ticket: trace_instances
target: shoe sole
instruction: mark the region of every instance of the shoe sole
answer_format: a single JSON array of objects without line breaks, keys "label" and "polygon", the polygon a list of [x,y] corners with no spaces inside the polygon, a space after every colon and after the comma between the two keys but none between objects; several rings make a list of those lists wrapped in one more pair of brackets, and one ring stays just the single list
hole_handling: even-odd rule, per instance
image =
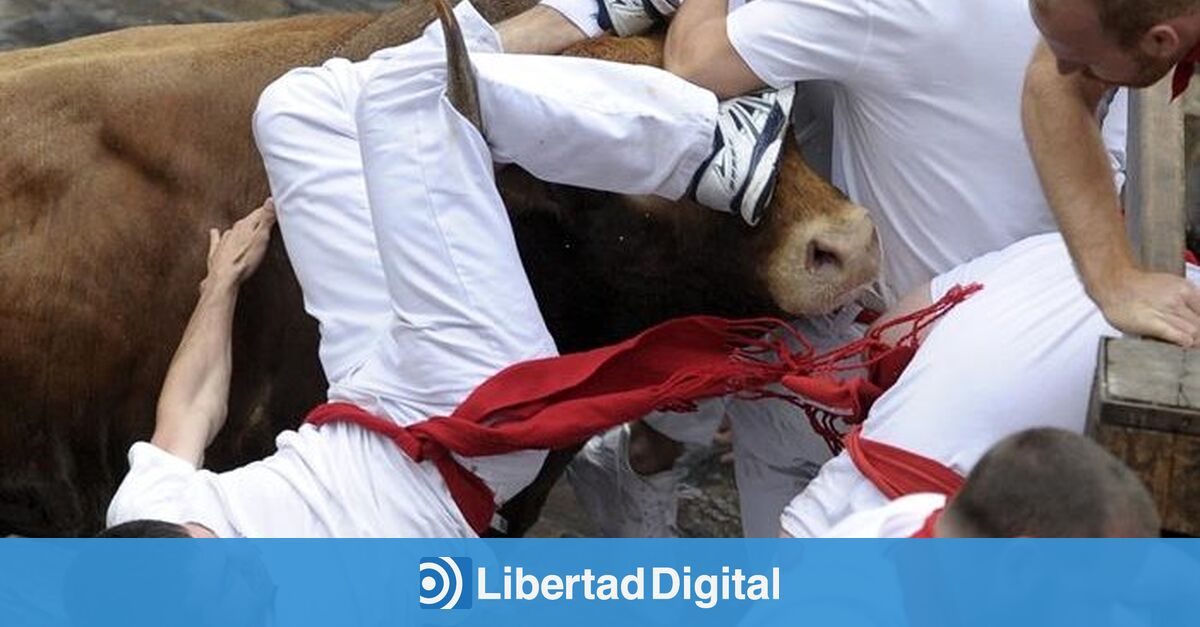
[{"label": "shoe sole", "polygon": [[[773,196],[774,186],[778,176],[778,162],[790,114],[790,99],[787,111],[782,107],[773,110],[764,130],[764,135],[774,136],[772,140],[761,148],[761,152],[752,156],[751,175],[731,203],[735,207],[746,222],[752,226],[757,225],[761,219],[763,212]],[[746,206],[746,199],[753,199],[753,205]],[[762,167],[762,163],[769,163],[771,167]]]}]

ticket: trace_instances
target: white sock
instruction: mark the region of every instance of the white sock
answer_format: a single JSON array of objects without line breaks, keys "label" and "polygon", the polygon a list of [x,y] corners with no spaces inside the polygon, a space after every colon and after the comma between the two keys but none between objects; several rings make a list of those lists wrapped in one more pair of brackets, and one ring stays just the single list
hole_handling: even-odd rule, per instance
[{"label": "white sock", "polygon": [[603,32],[598,21],[599,5],[599,0],[542,0],[540,4],[550,7],[561,14],[569,21],[583,32],[589,38],[598,36]]}]

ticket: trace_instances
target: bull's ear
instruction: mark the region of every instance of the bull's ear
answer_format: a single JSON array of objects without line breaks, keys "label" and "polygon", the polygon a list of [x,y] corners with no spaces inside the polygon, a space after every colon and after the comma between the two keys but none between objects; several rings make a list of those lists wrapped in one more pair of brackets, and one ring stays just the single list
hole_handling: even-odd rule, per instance
[{"label": "bull's ear", "polygon": [[482,133],[483,129],[476,82],[468,51],[458,21],[448,0],[430,0],[436,12],[444,32],[447,56],[447,95],[453,107],[469,121]]}]

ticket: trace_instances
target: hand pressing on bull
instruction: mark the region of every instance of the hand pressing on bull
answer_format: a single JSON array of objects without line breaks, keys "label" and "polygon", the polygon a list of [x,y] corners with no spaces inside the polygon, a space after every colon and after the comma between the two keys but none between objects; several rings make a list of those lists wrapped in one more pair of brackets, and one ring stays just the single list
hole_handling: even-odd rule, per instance
[{"label": "hand pressing on bull", "polygon": [[232,323],[239,289],[242,283],[253,274],[263,260],[275,219],[275,208],[270,199],[225,231],[211,229],[207,263],[207,274],[201,283],[200,296],[169,369],[158,401],[155,432],[151,441],[157,447],[200,468],[203,464],[204,452],[225,424],[232,363],[231,352]]},{"label": "hand pressing on bull", "polygon": [[216,228],[210,229],[210,242],[207,260],[208,275],[202,283],[202,291],[208,282],[231,282],[238,285],[254,273],[263,260],[270,236],[270,232],[275,222],[275,207],[272,199],[267,199],[264,204],[237,222],[229,229],[223,232]]}]

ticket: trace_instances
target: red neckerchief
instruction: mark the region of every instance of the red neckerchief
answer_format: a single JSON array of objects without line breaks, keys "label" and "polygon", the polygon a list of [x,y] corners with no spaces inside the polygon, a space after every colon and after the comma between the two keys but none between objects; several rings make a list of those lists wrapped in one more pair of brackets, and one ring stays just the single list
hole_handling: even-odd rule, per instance
[{"label": "red neckerchief", "polygon": [[1194,74],[1197,63],[1200,63],[1200,44],[1198,44],[1179,62],[1174,71],[1172,82],[1172,99],[1178,98],[1187,89]]},{"label": "red neckerchief", "polygon": [[912,538],[936,538],[935,529],[940,517],[944,511],[944,508],[939,508],[931,513],[926,519],[922,527],[909,537]]}]

